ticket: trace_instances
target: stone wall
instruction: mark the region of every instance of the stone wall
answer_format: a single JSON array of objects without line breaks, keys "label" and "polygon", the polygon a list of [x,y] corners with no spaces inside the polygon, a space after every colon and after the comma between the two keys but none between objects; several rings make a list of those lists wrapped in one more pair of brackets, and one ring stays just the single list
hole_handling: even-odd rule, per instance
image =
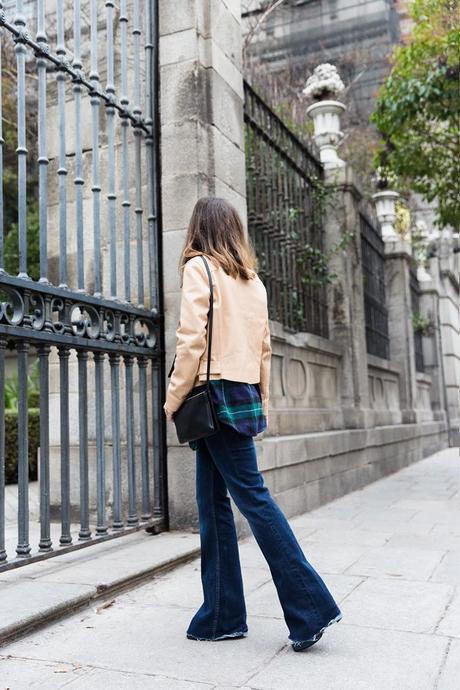
[{"label": "stone wall", "polygon": [[[339,160],[336,168],[327,170],[326,181],[334,198],[325,221],[326,248],[335,246],[344,231],[354,233],[354,239],[343,251],[334,253],[331,268],[337,277],[329,288],[329,340],[307,333],[290,333],[279,323],[271,321],[272,363],[269,428],[256,439],[259,465],[276,500],[289,516],[311,509],[377,479],[448,445],[449,428],[444,399],[450,386],[451,420],[458,414],[453,392],[455,376],[447,389],[443,384],[442,368],[456,371],[458,351],[453,339],[459,328],[454,313],[458,300],[451,274],[440,271],[436,303],[439,308],[440,336],[426,341],[426,372],[416,372],[409,286],[409,270],[412,252],[410,244],[397,237],[385,243],[387,303],[389,314],[391,344],[389,361],[368,355],[366,349],[359,221],[361,195],[350,167]],[[239,2],[224,0],[204,0],[184,3],[186,11],[176,14],[167,2],[160,2],[162,107],[163,215],[166,345],[167,372],[173,357],[180,300],[177,264],[192,206],[201,194],[223,194],[245,212],[245,183],[240,48]],[[195,500],[195,453],[178,443],[173,424],[168,425],[168,473],[170,524],[172,528],[198,529]],[[247,523],[236,510],[239,533],[248,532]],[[423,295],[421,309],[425,314],[430,304]],[[440,347],[441,337],[446,343],[443,351]]]}]

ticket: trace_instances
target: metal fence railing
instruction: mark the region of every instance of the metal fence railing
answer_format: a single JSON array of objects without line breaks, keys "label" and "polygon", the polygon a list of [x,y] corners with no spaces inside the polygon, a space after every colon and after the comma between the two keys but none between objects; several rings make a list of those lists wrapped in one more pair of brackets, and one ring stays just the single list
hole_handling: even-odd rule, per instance
[{"label": "metal fence railing", "polygon": [[323,247],[323,234],[320,185],[323,178],[323,166],[306,147],[285,125],[249,85],[245,82],[245,105],[244,109],[248,215],[249,233],[258,257],[259,273],[267,288],[270,318],[280,322],[289,330],[309,332],[328,337],[326,289],[322,276],[321,254]]},{"label": "metal fence railing", "polygon": [[386,359],[390,359],[390,348],[388,326],[388,313],[385,300],[385,262],[384,243],[380,232],[368,216],[360,212],[360,228],[365,316],[367,350],[370,354]]},{"label": "metal fence railing", "polygon": [[[157,2],[110,2],[57,0],[54,4],[39,0],[32,6],[19,0],[11,15],[0,1],[0,37],[3,66],[0,105],[0,173],[4,179],[0,189],[0,571],[118,535],[142,525],[161,523],[165,515],[164,431],[161,404],[161,343],[157,206]],[[38,521],[30,519],[30,499],[37,497]],[[31,362],[38,363],[38,379],[31,381]],[[33,471],[39,479],[30,490]]]}]

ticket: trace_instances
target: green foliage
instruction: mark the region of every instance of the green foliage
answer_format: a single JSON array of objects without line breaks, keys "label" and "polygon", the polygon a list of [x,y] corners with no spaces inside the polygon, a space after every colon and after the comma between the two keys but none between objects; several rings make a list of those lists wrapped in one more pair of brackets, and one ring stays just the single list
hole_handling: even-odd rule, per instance
[{"label": "green foliage", "polygon": [[[6,483],[17,483],[18,434],[18,415],[17,410],[6,410],[5,415],[5,471]],[[40,443],[40,418],[39,409],[29,408],[28,413],[28,450],[29,472],[29,480],[37,480],[37,453]]]},{"label": "green foliage", "polygon": [[[12,275],[17,275],[19,267],[17,218],[18,214],[18,166],[16,149],[17,144],[16,59],[13,42],[2,41],[1,48],[2,76],[2,134],[4,142],[3,147],[3,194],[5,270]],[[28,64],[26,71],[27,102],[26,135],[28,153],[27,158],[27,223],[28,227],[27,248],[28,257],[27,268],[29,276],[38,281],[39,276],[39,256],[37,196],[37,128],[36,103],[36,87],[34,67]]]},{"label": "green foliage", "polygon": [[[302,275],[301,282],[308,285],[319,287],[325,286],[334,282],[338,276],[330,270],[330,263],[333,256],[342,251],[347,247],[354,237],[354,233],[350,232],[343,232],[340,240],[326,252],[307,243],[303,245],[297,255],[297,262],[302,270]],[[312,203],[315,214],[315,221],[324,218],[328,207],[334,204],[335,196],[335,192],[333,187],[327,186],[319,179],[315,177],[312,193]],[[316,231],[321,233],[321,227]]]},{"label": "green foliage", "polygon": [[423,316],[417,312],[412,312],[412,324],[414,332],[419,333],[426,336],[430,336],[434,333],[435,327],[433,321]]},{"label": "green foliage", "polygon": [[[33,279],[37,281],[40,277],[39,248],[39,223],[38,208],[36,202],[30,200],[27,213],[27,269],[28,275]],[[12,275],[16,275],[19,271],[19,240],[17,223],[13,223],[10,227],[4,243],[5,261],[5,270]]]},{"label": "green foliage", "polygon": [[427,201],[438,201],[438,223],[442,226],[452,225],[455,229],[460,226],[460,197],[459,193],[460,163],[460,12],[458,0],[414,0],[410,6],[410,12],[415,24],[412,34],[407,44],[396,48],[393,55],[393,66],[390,74],[379,93],[376,108],[371,118],[378,128],[383,138],[375,163],[396,173],[404,186],[409,183],[413,190],[422,194]]},{"label": "green foliage", "polygon": [[[6,378],[4,387],[5,407],[8,410],[17,411],[18,407],[19,387],[17,369],[12,375]],[[39,362],[37,358],[30,367],[28,374],[28,403],[29,407],[38,407],[39,401]]]},{"label": "green foliage", "polygon": [[[18,434],[18,395],[19,391],[17,371],[6,379],[4,388],[5,408],[5,465],[6,483],[17,483]],[[37,452],[40,440],[39,409],[39,363],[37,358],[29,368],[27,390],[28,417],[29,469],[29,480],[37,480]]]}]

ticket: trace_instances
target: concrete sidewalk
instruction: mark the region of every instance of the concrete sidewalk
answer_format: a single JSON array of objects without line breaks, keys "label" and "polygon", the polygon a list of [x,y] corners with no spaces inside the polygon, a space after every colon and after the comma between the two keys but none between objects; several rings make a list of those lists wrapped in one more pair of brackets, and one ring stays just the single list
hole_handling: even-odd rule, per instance
[{"label": "concrete sidewalk", "polygon": [[186,640],[185,630],[202,597],[198,559],[158,576],[146,584],[108,599],[106,607],[88,608],[0,649],[0,689],[21,690],[30,688],[96,690],[109,687],[113,690],[230,690],[235,688],[269,690],[348,690],[458,690],[460,674],[460,509],[458,449],[449,449],[419,462],[391,476],[290,521],[308,559],[318,569],[342,608],[343,620],[326,631],[321,641],[306,652],[295,654],[290,648],[287,631],[268,568],[253,538],[242,541],[240,547],[247,601],[249,633],[248,638],[211,643]]},{"label": "concrete sidewalk", "polygon": [[[114,594],[146,581],[150,581],[154,575],[172,568],[199,555],[199,534],[172,531],[149,536],[141,529],[114,539],[110,540],[0,573],[0,645],[6,641],[77,609],[98,603],[101,597]],[[2,677],[0,672],[0,690]]]}]

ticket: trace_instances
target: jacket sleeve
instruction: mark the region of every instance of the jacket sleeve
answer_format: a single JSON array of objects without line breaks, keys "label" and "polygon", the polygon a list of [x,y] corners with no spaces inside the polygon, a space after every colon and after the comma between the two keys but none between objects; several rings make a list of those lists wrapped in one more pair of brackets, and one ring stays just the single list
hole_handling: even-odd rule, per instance
[{"label": "jacket sleeve", "polygon": [[181,298],[179,326],[176,331],[176,357],[173,371],[168,386],[164,408],[173,413],[179,408],[193,386],[199,367],[200,359],[206,348],[206,328],[208,316],[210,293],[209,280],[204,266],[198,256],[197,260],[193,258],[186,263],[184,268]]},{"label": "jacket sleeve", "polygon": [[270,384],[270,379],[271,359],[272,351],[268,317],[267,315],[262,346],[262,350],[260,372],[260,387],[262,399],[263,411],[268,419],[269,388]]}]

